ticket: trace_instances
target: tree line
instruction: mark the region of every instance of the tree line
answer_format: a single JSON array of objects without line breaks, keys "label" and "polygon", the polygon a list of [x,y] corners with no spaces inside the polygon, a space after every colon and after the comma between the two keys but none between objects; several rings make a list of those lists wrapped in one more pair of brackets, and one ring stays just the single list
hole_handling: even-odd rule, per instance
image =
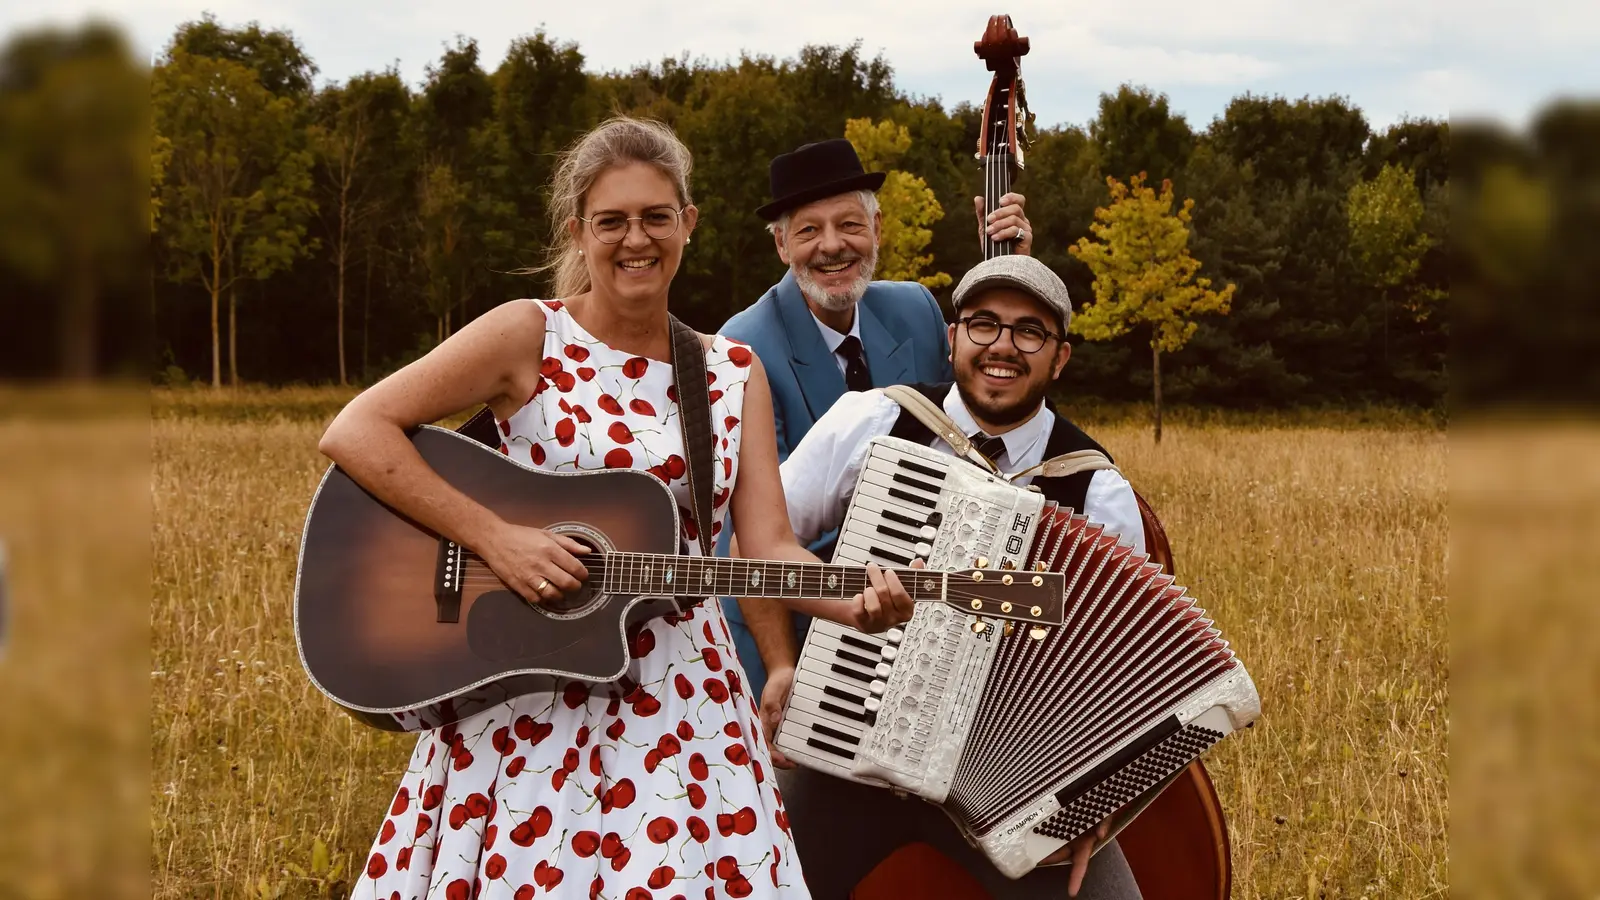
[{"label": "tree line", "polygon": [[[854,46],[803,46],[790,59],[748,54],[729,62],[670,57],[625,71],[589,72],[579,46],[543,32],[515,40],[499,63],[484,61],[474,40],[457,38],[412,86],[391,69],[328,82],[291,34],[253,24],[235,29],[208,17],[179,26],[145,81],[151,99],[134,163],[105,151],[150,179],[139,233],[148,234],[148,254],[101,293],[133,302],[146,290],[152,375],[159,381],[370,382],[421,353],[492,305],[547,290],[538,277],[508,274],[538,263],[548,238],[545,187],[557,151],[611,113],[646,115],[671,123],[695,154],[694,191],[702,222],[674,289],[675,311],[705,331],[755,300],[784,271],[754,209],[766,200],[768,160],[808,140],[861,135],[879,164],[904,173],[919,198],[898,276],[922,278],[945,301],[950,282],[980,258],[970,198],[982,190],[975,160],[981,94],[946,104],[897,89],[889,63]],[[1348,99],[1241,95],[1204,127],[1171,110],[1166,96],[1133,84],[1103,92],[1093,121],[1044,127],[1034,135],[1016,188],[1027,195],[1039,257],[1059,273],[1080,306],[1096,297],[1095,272],[1073,252],[1122,183],[1171,184],[1201,276],[1232,289],[1230,314],[1205,316],[1160,370],[1168,400],[1240,406],[1383,402],[1439,406],[1447,396],[1452,276],[1481,269],[1522,291],[1536,292],[1555,254],[1527,243],[1561,239],[1546,220],[1571,218],[1566,191],[1551,190],[1541,160],[1586,141],[1600,115],[1584,104],[1552,107],[1545,117],[1567,123],[1539,141],[1480,126],[1466,135],[1481,160],[1522,174],[1494,176],[1486,193],[1478,171],[1458,194],[1490,207],[1476,219],[1500,223],[1494,204],[1511,204],[1530,223],[1532,238],[1488,233],[1485,253],[1463,260],[1451,228],[1451,124],[1414,118],[1377,130]],[[1079,343],[1065,389],[1113,401],[1151,396],[1151,330],[1133,328],[1102,342]],[[53,89],[41,72],[76,67],[84,79],[117,39],[85,31],[15,40],[5,53],[5,71],[34,75],[34,92]],[[69,296],[50,266],[31,265],[39,295]],[[100,316],[99,345],[116,344],[123,312]],[[0,220],[27,232],[27,214],[0,206]],[[1492,329],[1497,305],[1489,299],[1472,325]],[[1567,342],[1596,339],[1568,324]],[[1572,177],[1594,179],[1593,170],[1569,165]],[[116,241],[85,241],[106,256]],[[37,340],[22,352],[52,357]],[[1495,251],[1523,262],[1496,266]],[[45,169],[67,165],[43,152]],[[21,272],[15,252],[0,265]],[[0,97],[19,80],[0,79]]]}]

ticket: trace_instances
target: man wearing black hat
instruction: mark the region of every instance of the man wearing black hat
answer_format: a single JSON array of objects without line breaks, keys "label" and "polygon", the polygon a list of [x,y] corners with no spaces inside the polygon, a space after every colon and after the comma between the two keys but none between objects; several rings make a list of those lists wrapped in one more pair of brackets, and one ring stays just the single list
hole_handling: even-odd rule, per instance
[{"label": "man wearing black hat", "polygon": [[[1077,451],[1105,449],[1050,406],[1044,398],[1072,354],[1066,335],[1072,312],[1065,285],[1046,265],[1029,257],[1004,255],[981,262],[965,275],[953,293],[956,321],[948,327],[955,381],[912,386],[935,404],[1007,475],[1022,474],[1047,459]],[[773,747],[786,812],[810,888],[816,898],[841,897],[895,848],[914,841],[929,843],[968,869],[994,899],[1077,896],[1097,900],[1130,900],[1141,895],[1118,845],[1112,840],[1089,862],[1093,841],[1087,837],[1060,850],[1020,880],[1009,880],[964,842],[944,813],[929,804],[898,800],[888,791],[792,765]],[[803,541],[837,528],[848,509],[871,438],[888,434],[952,453],[951,447],[881,390],[848,394],[818,421],[780,467],[787,507],[796,535]],[[1018,477],[1016,484],[1037,486],[1046,497],[1078,511],[1142,553],[1145,536],[1137,501],[1130,484],[1113,468],[1059,477]],[[771,676],[761,701],[761,719],[770,742],[781,721],[798,656],[768,656]]]},{"label": "man wearing black hat", "polygon": [[[755,303],[728,320],[720,333],[750,345],[765,367],[772,395],[780,459],[785,459],[812,426],[844,393],[903,383],[950,381],[950,350],[943,316],[932,294],[920,283],[873,281],[882,221],[875,193],[887,174],[866,172],[849,140],[836,139],[809,144],[775,158],[770,165],[771,201],[755,211],[770,224],[779,256],[790,271]],[[766,679],[762,653],[792,654],[807,627],[808,618],[762,602],[745,611],[733,598],[724,598],[724,610],[753,695],[759,697]],[[1033,241],[1020,194],[1006,194],[995,212],[984,218],[981,198],[974,198],[981,231],[991,239],[1016,241],[1015,252],[1028,255]],[[825,560],[831,556],[833,533],[821,535],[810,548]],[[725,529],[718,555],[727,555],[729,529]]]}]

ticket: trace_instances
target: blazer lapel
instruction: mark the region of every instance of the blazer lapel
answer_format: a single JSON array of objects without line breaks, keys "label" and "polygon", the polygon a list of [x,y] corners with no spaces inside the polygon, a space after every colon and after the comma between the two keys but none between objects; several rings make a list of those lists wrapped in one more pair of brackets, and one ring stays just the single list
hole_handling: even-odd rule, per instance
[{"label": "blazer lapel", "polygon": [[787,271],[777,286],[779,311],[790,345],[792,365],[813,420],[820,418],[845,391],[844,378],[826,345],[792,273]]},{"label": "blazer lapel", "polygon": [[908,383],[913,380],[912,343],[909,338],[899,339],[890,332],[872,311],[863,298],[863,302],[857,304],[857,315],[861,317],[861,336],[873,385],[879,387]]}]

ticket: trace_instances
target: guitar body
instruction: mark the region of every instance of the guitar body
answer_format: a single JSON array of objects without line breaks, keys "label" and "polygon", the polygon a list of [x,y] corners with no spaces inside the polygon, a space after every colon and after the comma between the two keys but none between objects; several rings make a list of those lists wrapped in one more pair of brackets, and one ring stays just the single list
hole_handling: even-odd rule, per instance
[{"label": "guitar body", "polygon": [[[560,677],[609,682],[623,676],[629,663],[626,634],[631,625],[679,610],[673,598],[586,593],[567,611],[532,606],[488,577],[487,567],[470,561],[451,571],[460,595],[456,621],[442,621],[437,589],[443,567],[441,537],[381,503],[336,466],[328,470],[307,514],[295,596],[295,628],[301,659],[314,684],[349,713],[377,728],[406,731],[436,727],[519,695],[549,689]],[[533,470],[456,433],[424,425],[411,438],[426,462],[449,483],[509,522],[564,533],[600,551],[679,553],[677,502],[664,484],[646,472],[619,470],[567,475]]]},{"label": "guitar body", "polygon": [[[589,576],[575,593],[530,604],[504,586],[481,558],[383,504],[336,466],[329,468],[311,504],[302,540],[295,599],[295,630],[302,663],[314,684],[349,713],[377,728],[408,731],[439,727],[520,695],[551,690],[562,678],[604,683],[622,678],[629,667],[628,634],[650,618],[684,613],[708,596],[833,599],[846,602],[870,585],[867,567],[766,560],[682,556],[677,501],[664,482],[644,470],[547,472],[522,465],[462,434],[424,425],[409,436],[426,464],[452,486],[509,522],[569,537],[587,548],[578,554]],[[895,570],[912,602],[937,602],[967,613],[1040,627],[1061,625],[1064,617],[1064,576],[1039,572],[1018,580],[995,568],[938,572],[908,568]]]}]

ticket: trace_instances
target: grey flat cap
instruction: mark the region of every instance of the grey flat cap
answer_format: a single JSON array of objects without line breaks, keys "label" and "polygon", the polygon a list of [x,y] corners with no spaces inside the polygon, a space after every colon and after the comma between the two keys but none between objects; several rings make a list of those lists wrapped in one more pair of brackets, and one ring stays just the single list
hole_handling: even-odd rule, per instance
[{"label": "grey flat cap", "polygon": [[965,301],[991,287],[1004,286],[1016,288],[1036,298],[1057,313],[1064,333],[1072,318],[1072,309],[1067,290],[1061,279],[1047,266],[1033,257],[1020,255],[1003,255],[986,260],[969,270],[954,289],[953,304],[958,312]]}]

